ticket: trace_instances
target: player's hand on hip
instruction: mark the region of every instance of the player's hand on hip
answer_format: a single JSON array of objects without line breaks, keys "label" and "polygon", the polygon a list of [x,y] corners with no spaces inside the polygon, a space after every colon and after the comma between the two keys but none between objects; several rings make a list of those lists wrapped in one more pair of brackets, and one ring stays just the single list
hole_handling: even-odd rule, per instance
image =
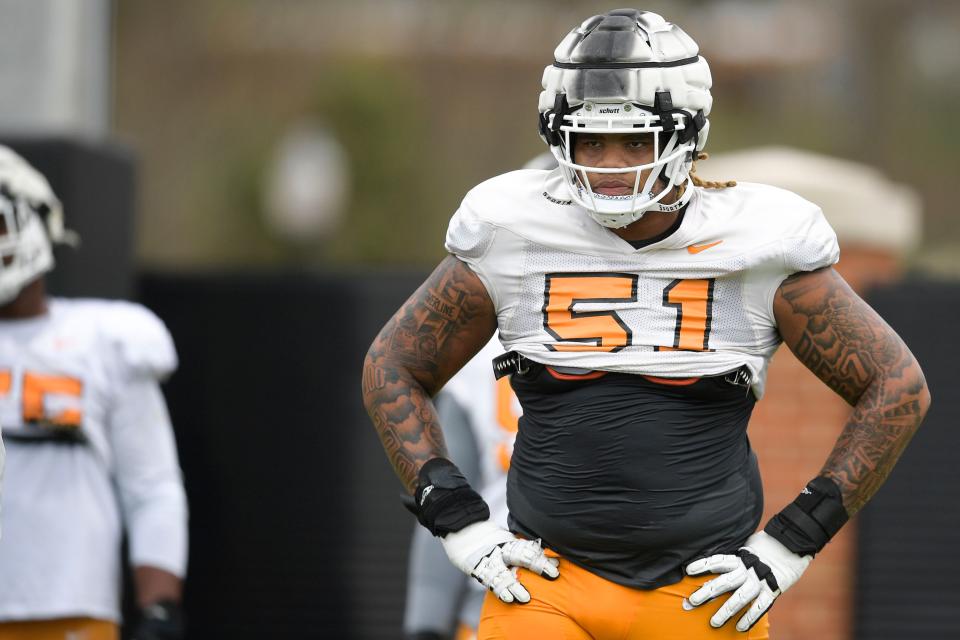
[{"label": "player's hand on hip", "polygon": [[520,539],[488,519],[468,525],[458,531],[452,532],[441,538],[444,549],[452,563],[466,573],[476,579],[505,603],[526,603],[530,601],[530,594],[517,578],[517,568],[522,567],[551,580],[559,576],[558,559],[547,557],[539,541]]},{"label": "player's hand on hip", "polygon": [[464,476],[452,462],[444,458],[437,457],[430,460],[421,467],[414,496],[404,503],[417,517],[419,522],[441,540],[444,549],[452,563],[465,573],[475,578],[504,602],[530,602],[530,595],[517,578],[517,567],[523,567],[549,579],[558,578],[558,559],[546,557],[539,541],[522,540],[491,521],[489,508],[480,495],[472,489]]},{"label": "player's hand on hip", "polygon": [[683,607],[688,610],[702,605],[726,593],[733,592],[710,620],[711,627],[720,628],[740,612],[746,610],[736,623],[737,631],[746,632],[770,609],[776,599],[799,579],[813,558],[809,555],[802,556],[793,552],[767,533],[761,531],[752,535],[736,555],[716,555],[694,561],[686,567],[687,575],[719,574],[684,600]]}]

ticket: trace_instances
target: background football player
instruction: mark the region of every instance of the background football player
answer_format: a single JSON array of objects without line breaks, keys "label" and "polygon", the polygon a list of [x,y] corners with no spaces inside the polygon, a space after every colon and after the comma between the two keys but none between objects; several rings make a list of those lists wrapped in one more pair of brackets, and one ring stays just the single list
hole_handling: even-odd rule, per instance
[{"label": "background football player", "polygon": [[187,510],[173,434],[159,382],[174,370],[178,361],[171,338],[161,321],[144,307],[126,302],[48,298],[43,275],[54,266],[52,243],[65,238],[61,206],[45,178],[9,148],[0,146],[0,416],[8,451],[4,498],[4,529],[0,547],[0,639],[117,639],[120,616],[121,534],[126,527],[137,601],[143,613],[133,637],[139,640],[179,639],[182,635],[179,605],[187,555]]},{"label": "background football player", "polygon": [[[817,206],[789,192],[759,184],[703,183],[690,174],[709,134],[711,73],[695,42],[680,28],[649,12],[625,9],[590,18],[563,39],[544,73],[539,130],[560,165],[556,171],[517,171],[493,178],[470,191],[451,221],[445,244],[450,254],[386,325],[368,350],[363,381],[365,404],[396,472],[416,501],[419,522],[440,538],[450,560],[490,589],[481,618],[480,638],[767,638],[767,609],[801,577],[815,555],[882,485],[928,409],[930,398],[920,366],[898,336],[831,268],[840,255],[835,235]],[[781,343],[853,408],[818,476],[801,486],[800,495],[760,528],[763,488],[745,429],[755,402],[762,397],[769,358]],[[524,408],[508,478],[509,532],[491,521],[488,507],[447,457],[432,396],[497,330],[508,353],[499,360]]]},{"label": "background football player", "polygon": [[[519,404],[506,378],[495,379],[491,363],[503,351],[495,337],[449,381],[434,400],[444,431],[444,439],[451,458],[469,481],[475,486],[491,510],[491,519],[503,527],[507,527],[506,477],[518,425]],[[473,640],[476,636],[484,593],[483,587],[452,565],[447,558],[440,543],[424,528],[418,526],[413,534],[407,581],[407,596],[403,626],[407,640]]]}]

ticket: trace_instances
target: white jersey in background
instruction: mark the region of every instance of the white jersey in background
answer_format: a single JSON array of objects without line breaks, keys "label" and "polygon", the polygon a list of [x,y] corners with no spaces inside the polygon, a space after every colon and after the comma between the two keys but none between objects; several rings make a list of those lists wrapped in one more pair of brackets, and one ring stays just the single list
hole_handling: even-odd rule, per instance
[{"label": "white jersey in background", "polygon": [[748,367],[756,397],[762,395],[768,361],[780,342],[772,309],[774,295],[786,276],[833,265],[840,257],[836,236],[817,206],[790,192],[764,185],[743,183],[728,189],[695,188],[679,228],[638,248],[597,223],[571,202],[559,171],[520,170],[493,178],[470,190],[450,222],[445,248],[470,266],[482,280],[496,308],[501,341],[505,347],[546,365],[671,377],[711,376]]},{"label": "white jersey in background", "polygon": [[127,302],[52,299],[44,317],[0,322],[0,418],[7,447],[3,513],[3,536],[0,542],[0,621],[82,616],[115,621],[120,620],[120,544],[123,526],[128,532],[131,564],[157,567],[183,577],[187,558],[187,511],[173,434],[159,382],[175,370],[177,359],[171,337],[160,320],[147,309]]}]

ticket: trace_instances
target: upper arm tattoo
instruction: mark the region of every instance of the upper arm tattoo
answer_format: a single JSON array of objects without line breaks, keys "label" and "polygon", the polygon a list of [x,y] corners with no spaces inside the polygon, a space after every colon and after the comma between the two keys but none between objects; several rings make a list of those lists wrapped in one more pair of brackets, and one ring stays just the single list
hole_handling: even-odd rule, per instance
[{"label": "upper arm tattoo", "polygon": [[783,340],[803,364],[855,408],[821,472],[839,484],[848,512],[853,515],[868,501],[887,477],[923,418],[929,405],[929,394],[921,369],[906,345],[878,314],[857,296],[834,270],[829,268],[810,273],[794,274],[782,283],[773,306]]},{"label": "upper arm tattoo", "polygon": [[420,467],[430,458],[446,454],[440,427],[431,398],[489,339],[496,327],[495,310],[483,284],[463,262],[451,256],[445,259],[387,323],[370,346],[364,365],[362,388],[365,405],[395,471],[409,491],[413,492]]}]

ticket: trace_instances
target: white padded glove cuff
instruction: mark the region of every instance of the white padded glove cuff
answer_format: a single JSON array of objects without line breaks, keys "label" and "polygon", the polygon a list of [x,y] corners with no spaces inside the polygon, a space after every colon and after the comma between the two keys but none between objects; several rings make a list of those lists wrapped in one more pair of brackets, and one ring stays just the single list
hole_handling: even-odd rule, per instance
[{"label": "white padded glove cuff", "polygon": [[517,539],[510,532],[498,526],[489,520],[471,524],[458,531],[449,533],[441,539],[442,545],[450,561],[462,571],[470,575],[481,559],[490,554],[493,548],[499,545]]},{"label": "white padded glove cuff", "polygon": [[755,555],[770,568],[777,581],[780,592],[784,592],[798,580],[813,559],[811,555],[799,556],[791,551],[777,540],[763,531],[759,531],[748,538],[743,547]]}]

